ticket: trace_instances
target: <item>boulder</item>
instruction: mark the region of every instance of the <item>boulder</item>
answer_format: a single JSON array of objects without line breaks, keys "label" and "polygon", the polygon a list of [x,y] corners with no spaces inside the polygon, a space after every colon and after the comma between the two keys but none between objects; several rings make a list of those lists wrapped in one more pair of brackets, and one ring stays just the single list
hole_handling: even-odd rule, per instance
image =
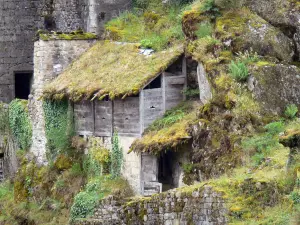
[{"label": "boulder", "polygon": [[300,104],[300,70],[298,67],[290,65],[268,63],[266,62],[258,62],[255,66],[251,67],[250,70],[251,75],[248,82],[248,86],[251,91],[253,91],[253,95],[256,100],[261,103],[261,105],[265,110],[270,112],[279,114],[283,112],[288,104]]},{"label": "boulder", "polygon": [[216,36],[223,41],[223,43],[229,46],[233,52],[243,52],[247,50],[253,49],[253,51],[258,53],[258,55],[275,57],[281,61],[285,61],[289,62],[292,61],[295,54],[295,49],[294,45],[293,40],[288,37],[280,30],[276,28],[270,24],[265,20],[259,16],[253,13],[249,10],[245,8],[237,9],[233,11],[229,11],[225,13],[220,17],[217,18],[216,23]]}]

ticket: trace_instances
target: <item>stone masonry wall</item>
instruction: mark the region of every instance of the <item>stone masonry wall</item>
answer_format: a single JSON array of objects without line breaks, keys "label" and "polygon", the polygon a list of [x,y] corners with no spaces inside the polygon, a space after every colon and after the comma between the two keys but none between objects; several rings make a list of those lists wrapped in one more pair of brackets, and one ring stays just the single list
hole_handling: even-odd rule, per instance
[{"label": "stone masonry wall", "polygon": [[45,128],[43,112],[42,102],[41,98],[44,86],[53,79],[67,67],[71,62],[77,58],[84,52],[91,47],[94,42],[93,40],[75,40],[71,41],[63,40],[59,40],[55,41],[39,41],[35,43],[34,54],[34,74],[33,81],[32,90],[29,101],[29,111],[32,122],[33,128],[33,133],[31,150],[37,157],[38,162],[42,163],[46,161],[45,155],[46,149],[46,143]]},{"label": "stone masonry wall", "polygon": [[109,225],[113,224],[117,225],[126,224],[138,225],[142,224],[149,225],[158,225],[162,224],[167,225],[188,225],[192,224],[197,225],[223,225],[227,224],[227,211],[225,206],[225,202],[220,193],[216,192],[209,186],[204,186],[193,190],[175,189],[165,193],[146,198],[137,198],[129,202],[124,202],[120,203],[117,199],[111,196],[101,201],[92,218],[87,219],[75,222],[78,225]]},{"label": "stone masonry wall", "polygon": [[113,17],[118,15],[123,11],[127,9],[131,6],[131,0],[41,0],[0,0],[0,101],[8,103],[15,97],[15,87],[14,74],[17,72],[33,72],[33,66],[34,40],[37,31],[46,29],[55,31],[68,32],[81,28],[85,31],[92,32],[100,35],[104,28],[104,23]]},{"label": "stone masonry wall", "polygon": [[40,4],[40,0],[0,0],[0,101],[7,102],[11,101],[14,97],[14,72],[27,71],[33,71],[33,40],[35,33],[42,24],[40,16],[41,9]]}]

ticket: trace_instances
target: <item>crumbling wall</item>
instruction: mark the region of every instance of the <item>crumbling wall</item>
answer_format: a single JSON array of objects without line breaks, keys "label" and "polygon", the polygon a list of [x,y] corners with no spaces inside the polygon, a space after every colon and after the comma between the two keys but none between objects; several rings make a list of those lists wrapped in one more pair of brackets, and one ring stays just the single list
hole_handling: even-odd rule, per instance
[{"label": "crumbling wall", "polygon": [[58,40],[54,41],[39,41],[35,43],[34,58],[34,75],[33,79],[32,92],[29,101],[29,111],[32,122],[33,130],[33,138],[32,143],[31,150],[37,157],[38,162],[42,163],[46,161],[45,157],[46,149],[46,145],[45,126],[43,110],[43,102],[41,98],[43,91],[44,86],[53,79],[74,60],[78,57],[91,46],[95,42],[92,40],[75,40],[71,41],[63,40]]},{"label": "crumbling wall", "polygon": [[121,202],[113,196],[111,196],[101,201],[100,205],[96,210],[93,217],[90,219],[79,221],[75,224],[92,225],[129,224],[143,224],[147,225],[154,224],[175,224],[186,225],[193,224],[198,225],[202,224],[211,225],[221,224],[223,225],[227,224],[227,220],[226,216],[227,212],[224,199],[223,199],[221,194],[215,191],[209,186],[205,186],[194,190],[174,190],[147,198],[137,198],[129,202]]}]

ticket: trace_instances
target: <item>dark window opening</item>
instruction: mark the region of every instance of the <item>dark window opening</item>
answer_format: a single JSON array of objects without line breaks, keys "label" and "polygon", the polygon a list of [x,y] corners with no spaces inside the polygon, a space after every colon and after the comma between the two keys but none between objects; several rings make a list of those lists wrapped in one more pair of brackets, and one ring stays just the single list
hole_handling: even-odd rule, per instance
[{"label": "dark window opening", "polygon": [[46,30],[51,31],[52,31],[56,29],[56,24],[54,19],[52,15],[46,15],[44,18],[44,26]]},{"label": "dark window opening", "polygon": [[3,158],[4,158],[4,153],[0,153],[0,159]]},{"label": "dark window opening", "polygon": [[28,99],[28,97],[30,93],[31,90],[32,74],[31,72],[21,72],[19,73],[15,73],[15,98],[24,99]]},{"label": "dark window opening", "polygon": [[174,156],[172,155],[175,154],[171,151],[167,151],[166,153],[162,153],[159,158],[159,162],[158,179],[159,182],[162,183],[162,191],[166,191],[171,189],[174,188],[173,173],[173,160]]},{"label": "dark window opening", "polygon": [[106,15],[106,12],[101,12],[99,16],[101,20],[104,20]]},{"label": "dark window opening", "polygon": [[179,58],[179,59],[170,66],[167,68],[166,72],[173,73],[171,74],[177,75],[181,75],[182,73],[182,57]]},{"label": "dark window opening", "polygon": [[161,76],[158,76],[158,77],[154,79],[151,83],[144,88],[145,89],[150,89],[161,88],[162,84],[161,86]]}]

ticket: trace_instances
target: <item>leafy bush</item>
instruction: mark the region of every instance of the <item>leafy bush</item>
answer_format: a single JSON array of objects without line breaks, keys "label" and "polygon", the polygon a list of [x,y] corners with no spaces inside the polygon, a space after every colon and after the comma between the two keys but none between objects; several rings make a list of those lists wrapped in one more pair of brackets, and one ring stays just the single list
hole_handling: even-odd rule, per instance
[{"label": "leafy bush", "polygon": [[290,194],[290,198],[294,203],[295,204],[300,204],[300,191],[294,191]]},{"label": "leafy bush", "polygon": [[113,137],[112,145],[111,158],[111,174],[113,178],[116,178],[120,176],[121,174],[121,170],[123,162],[123,153],[122,149],[119,145],[119,139],[118,134],[115,130]]},{"label": "leafy bush", "polygon": [[24,150],[26,150],[30,148],[32,137],[32,127],[29,116],[27,104],[29,102],[26,100],[15,99],[10,103],[9,108],[9,124],[12,132],[14,136],[18,142],[20,148]]},{"label": "leafy bush", "polygon": [[238,61],[237,62],[231,61],[231,64],[229,66],[230,74],[234,80],[241,82],[246,81],[249,75],[248,68],[246,64],[244,62]]},{"label": "leafy bush", "polygon": [[287,118],[291,119],[295,118],[298,112],[298,107],[294,104],[290,104],[292,105],[288,105],[286,108],[284,113]]},{"label": "leafy bush", "polygon": [[75,196],[73,205],[72,205],[70,213],[71,221],[73,221],[78,218],[85,218],[89,215],[92,215],[94,212],[94,210],[100,198],[96,191],[94,191],[87,190],[79,193]]},{"label": "leafy bush", "polygon": [[203,38],[209,36],[211,36],[213,31],[213,28],[211,24],[209,23],[200,23],[198,26],[198,28],[196,32],[195,33],[198,38]]}]

